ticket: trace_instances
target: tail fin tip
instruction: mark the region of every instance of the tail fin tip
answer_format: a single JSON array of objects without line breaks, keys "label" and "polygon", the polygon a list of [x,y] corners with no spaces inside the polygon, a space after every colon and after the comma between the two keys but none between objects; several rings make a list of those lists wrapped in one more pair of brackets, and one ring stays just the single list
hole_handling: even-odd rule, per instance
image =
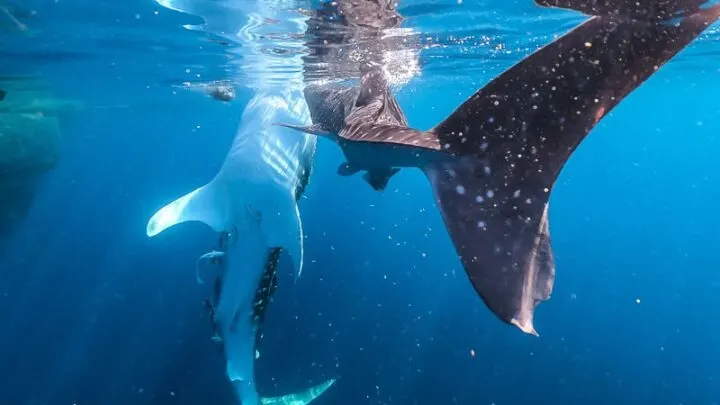
[{"label": "tail fin tip", "polygon": [[304,391],[277,397],[264,397],[260,398],[260,405],[307,405],[323,394],[325,392],[336,382],[336,379],[331,379],[314,386]]},{"label": "tail fin tip", "polygon": [[[538,336],[532,323],[537,304],[548,299],[552,290],[555,272],[554,262],[551,249],[547,216],[547,201],[548,193],[536,192],[538,185],[532,182],[512,182],[507,184],[504,176],[485,175],[485,162],[471,158],[428,166],[424,171],[429,179],[446,227],[472,285],[487,307],[501,320],[517,327],[525,333]],[[520,195],[524,196],[521,203],[515,203]]]}]

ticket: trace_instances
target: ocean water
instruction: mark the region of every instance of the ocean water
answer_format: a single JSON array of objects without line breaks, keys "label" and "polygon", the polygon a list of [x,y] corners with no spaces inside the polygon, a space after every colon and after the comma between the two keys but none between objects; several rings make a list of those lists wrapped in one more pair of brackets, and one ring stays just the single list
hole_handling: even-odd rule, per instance
[{"label": "ocean water", "polygon": [[[262,395],[279,395],[337,377],[337,383],[313,404],[446,405],[591,404],[720,405],[720,274],[717,270],[720,130],[720,25],[716,24],[629,96],[594,129],[563,169],[550,201],[550,227],[558,272],[552,298],[537,307],[535,325],[541,337],[527,336],[497,320],[475,294],[454,251],[424,175],[416,170],[402,170],[382,193],[375,192],[357,176],[340,178],[335,171],[343,159],[338,146],[320,139],[313,175],[300,205],[306,236],[304,273],[295,283],[289,261],[281,260],[279,288],[268,311],[255,375]],[[58,165],[42,178],[30,211],[0,242],[0,405],[234,404],[234,397],[226,378],[222,350],[211,341],[212,325],[203,301],[210,291],[195,281],[195,259],[213,246],[217,235],[200,224],[185,224],[151,239],[144,234],[147,220],[161,206],[213,178],[236,131],[256,73],[239,50],[215,41],[233,33],[240,20],[227,12],[229,2],[197,1],[180,5],[143,0],[24,0],[17,4],[37,13],[26,21],[28,32],[0,31],[0,74],[33,74],[42,77],[55,98],[82,102],[60,109],[61,151]],[[570,11],[541,9],[528,0],[458,1],[402,0],[400,9],[420,60],[394,88],[411,126],[430,129],[491,78],[586,18]],[[219,102],[181,83],[233,80],[238,96],[230,103]],[[269,72],[282,81],[282,70]]]}]

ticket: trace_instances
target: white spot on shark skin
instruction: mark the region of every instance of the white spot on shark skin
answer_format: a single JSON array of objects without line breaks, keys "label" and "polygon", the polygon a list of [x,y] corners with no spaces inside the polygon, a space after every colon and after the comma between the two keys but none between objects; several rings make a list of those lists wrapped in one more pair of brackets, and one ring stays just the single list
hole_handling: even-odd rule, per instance
[{"label": "white spot on shark skin", "polygon": [[476,202],[478,203],[482,203],[484,202],[484,198],[480,195],[477,195],[476,198]]},{"label": "white spot on shark skin", "polygon": [[488,142],[483,142],[480,146],[481,151],[485,152],[487,149],[489,145]]},{"label": "white spot on shark skin", "polygon": [[479,221],[477,224],[478,228],[485,230],[487,229],[487,225],[486,225],[485,221]]},{"label": "white spot on shark skin", "polygon": [[486,192],[486,196],[490,199],[491,198],[493,198],[494,194],[495,193],[491,190],[489,190]]},{"label": "white spot on shark skin", "polygon": [[484,166],[484,171],[486,175],[490,175],[491,174],[491,170],[489,166]]},{"label": "white spot on shark skin", "polygon": [[456,189],[457,194],[462,195],[464,195],[466,191],[464,187],[462,185],[458,185],[457,184]]},{"label": "white spot on shark skin", "polygon": [[521,192],[519,189],[517,191],[516,189],[513,195],[514,198],[518,198],[520,196]]}]

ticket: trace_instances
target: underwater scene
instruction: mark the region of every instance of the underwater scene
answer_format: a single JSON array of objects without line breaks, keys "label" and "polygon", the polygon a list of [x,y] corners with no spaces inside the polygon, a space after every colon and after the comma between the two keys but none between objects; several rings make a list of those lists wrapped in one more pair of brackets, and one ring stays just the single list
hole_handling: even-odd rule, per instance
[{"label": "underwater scene", "polygon": [[634,405],[720,405],[720,273],[714,257],[720,250],[720,66],[720,0],[0,0],[0,405]]}]

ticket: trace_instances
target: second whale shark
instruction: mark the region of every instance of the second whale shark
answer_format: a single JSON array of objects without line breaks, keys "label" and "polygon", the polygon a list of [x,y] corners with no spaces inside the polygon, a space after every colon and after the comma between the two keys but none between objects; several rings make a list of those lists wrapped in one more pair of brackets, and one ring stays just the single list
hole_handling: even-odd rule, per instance
[{"label": "second whale shark", "polygon": [[[359,86],[352,88],[324,85],[308,86],[305,92],[314,125],[302,127],[277,121],[280,125],[331,139],[339,145],[347,161],[338,168],[338,174],[345,176],[364,171],[364,179],[376,190],[382,190],[393,175],[403,168],[419,168],[429,179],[444,222],[471,283],[484,302],[497,317],[527,333],[537,335],[533,322],[535,306],[549,298],[554,284],[555,268],[549,233],[548,210],[549,197],[559,173],[574,151],[597,123],[634,90],[720,17],[720,5],[705,6],[702,0],[655,1],[651,0],[535,0],[540,6],[568,8],[591,14],[591,18],[508,69],[479,90],[434,128],[423,131],[410,128],[401,109],[392,96],[382,66],[372,61],[363,62],[360,67],[363,72]],[[383,16],[393,10],[393,0],[367,2],[370,9],[382,3]],[[377,30],[378,25],[358,24],[364,30]],[[345,3],[351,9],[364,3],[357,0]]]}]

